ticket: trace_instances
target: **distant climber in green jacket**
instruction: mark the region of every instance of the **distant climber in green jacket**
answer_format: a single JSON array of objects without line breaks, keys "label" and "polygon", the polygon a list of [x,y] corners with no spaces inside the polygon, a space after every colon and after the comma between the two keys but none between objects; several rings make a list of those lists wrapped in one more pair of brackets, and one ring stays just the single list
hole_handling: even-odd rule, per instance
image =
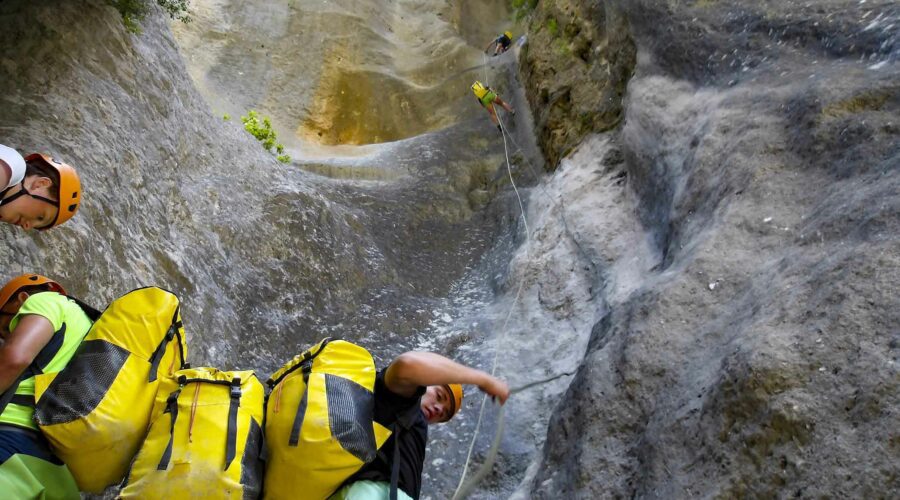
[{"label": "distant climber in green jacket", "polygon": [[29,499],[79,499],[80,495],[74,479],[68,469],[51,451],[48,443],[33,420],[36,374],[59,372],[69,363],[92,325],[92,321],[76,302],[68,298],[62,286],[46,277],[34,274],[26,274],[10,280],[0,291],[0,337],[3,341],[0,347],[0,490],[2,498]]},{"label": "distant climber in green jacket", "polygon": [[80,181],[74,168],[43,154],[32,154],[23,158],[15,149],[0,145],[0,221],[19,226],[26,230],[34,229],[43,230],[55,227],[70,219],[78,210],[81,199],[81,190]]},{"label": "distant climber in green jacket", "polygon": [[488,111],[492,123],[502,132],[494,105],[494,103],[498,104],[515,116],[515,111],[511,106],[501,99],[497,93],[488,86],[479,81],[475,81],[471,87],[472,90],[480,104]]}]

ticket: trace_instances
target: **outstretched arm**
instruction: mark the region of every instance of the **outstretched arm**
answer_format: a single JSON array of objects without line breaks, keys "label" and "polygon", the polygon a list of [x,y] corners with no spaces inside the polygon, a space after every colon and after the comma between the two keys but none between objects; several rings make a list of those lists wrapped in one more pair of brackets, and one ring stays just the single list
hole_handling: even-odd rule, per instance
[{"label": "outstretched arm", "polygon": [[441,385],[454,383],[476,385],[484,392],[499,399],[501,404],[505,403],[509,395],[509,388],[505,382],[483,371],[464,366],[438,354],[427,352],[409,351],[396,358],[387,369],[384,377],[387,388],[397,394],[408,397],[414,396],[419,386]]}]

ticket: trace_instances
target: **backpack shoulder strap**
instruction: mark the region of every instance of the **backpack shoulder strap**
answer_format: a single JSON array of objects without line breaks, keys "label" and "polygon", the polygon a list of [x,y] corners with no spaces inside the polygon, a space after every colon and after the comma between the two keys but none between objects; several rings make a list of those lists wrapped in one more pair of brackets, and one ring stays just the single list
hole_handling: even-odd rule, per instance
[{"label": "backpack shoulder strap", "polygon": [[393,435],[394,441],[391,465],[390,500],[397,500],[398,495],[397,491],[399,486],[399,443],[402,435],[410,429],[416,416],[421,410],[417,404],[398,416],[393,427]]},{"label": "backpack shoulder strap", "polygon": [[74,302],[82,309],[92,322],[96,322],[102,314],[102,312],[91,306],[79,299],[71,296],[66,297]]},{"label": "backpack shoulder strap", "polygon": [[[7,390],[0,395],[0,415],[10,403],[34,407],[34,396],[23,396],[15,394],[21,382],[35,375],[42,374],[44,369],[52,360],[63,344],[66,331],[66,325],[64,322],[59,331],[55,331],[53,335],[48,342],[35,357],[32,362],[19,376]],[[26,400],[30,397],[30,401]]]},{"label": "backpack shoulder strap", "polygon": [[403,427],[400,425],[396,425],[394,432],[394,442],[391,469],[390,489],[389,500],[398,500],[398,493],[397,493],[399,481],[399,462],[398,458],[400,437]]}]

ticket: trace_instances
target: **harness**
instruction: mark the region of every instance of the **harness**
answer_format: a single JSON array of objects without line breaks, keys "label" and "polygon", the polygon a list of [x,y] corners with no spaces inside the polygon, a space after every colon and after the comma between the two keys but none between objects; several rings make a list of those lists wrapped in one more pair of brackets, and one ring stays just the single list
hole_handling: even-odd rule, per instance
[{"label": "harness", "polygon": [[[415,413],[420,411],[419,407],[417,404],[403,415],[399,416],[393,427],[393,437],[394,439],[393,452],[391,463],[390,489],[389,496],[389,500],[397,500],[398,496],[399,480],[399,446],[400,438],[402,434],[409,431],[413,424]],[[386,459],[382,453],[382,459]]]}]

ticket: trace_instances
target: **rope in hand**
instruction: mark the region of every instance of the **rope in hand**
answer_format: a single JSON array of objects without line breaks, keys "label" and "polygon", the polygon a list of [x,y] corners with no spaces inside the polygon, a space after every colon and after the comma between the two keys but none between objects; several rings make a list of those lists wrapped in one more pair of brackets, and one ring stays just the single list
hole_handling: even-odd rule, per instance
[{"label": "rope in hand", "polygon": [[[478,418],[471,443],[468,450],[461,477],[453,496],[453,500],[461,500],[470,494],[481,480],[491,471],[498,452],[502,437],[504,417],[504,407],[500,407],[494,439],[483,464],[469,481],[465,482],[466,476],[476,441],[482,422],[488,397],[486,394],[482,400]],[[530,240],[531,234],[528,225],[523,203],[512,174],[507,145],[505,128],[499,114],[496,113],[503,137],[506,162],[509,177],[518,201],[526,235],[526,243]],[[498,346],[502,345],[508,330],[508,323],[519,300],[525,281],[521,280],[514,300],[510,307],[501,329],[501,335],[497,342]],[[495,376],[500,349],[496,347],[492,364],[491,375]]]},{"label": "rope in hand", "polygon": [[[475,488],[491,470],[498,454],[504,426],[504,420],[505,406],[501,406],[498,413],[497,429],[495,433],[493,441],[486,455],[485,461],[468,482],[462,484],[472,451],[472,446],[470,446],[469,454],[462,478],[453,497],[454,500],[460,500],[465,498],[473,492]],[[571,376],[575,374],[575,371],[571,372],[564,372],[551,377],[531,382],[519,387],[510,390],[511,395],[531,388],[540,385],[554,381],[565,376]],[[478,428],[481,422],[481,414],[480,412],[478,425],[476,427],[475,436],[477,436]],[[487,400],[486,395],[482,403],[482,411]],[[474,437],[472,443],[474,446]]]},{"label": "rope in hand", "polygon": [[[472,493],[477,485],[491,470],[498,454],[504,426],[504,406],[500,407],[497,417],[497,426],[492,443],[481,466],[468,482],[465,481],[477,438],[483,419],[488,396],[484,395],[478,417],[459,482],[453,496],[453,500],[462,500]],[[512,174],[507,141],[507,132],[499,113],[496,113],[504,143],[504,149],[507,169],[510,181],[516,195],[520,209],[526,236],[526,243],[530,240],[531,234],[521,197],[516,185]],[[516,295],[505,318],[497,344],[501,346],[508,330],[508,324],[514,310],[519,301],[524,285],[524,279],[519,284]],[[562,377],[574,375],[575,372],[565,372],[549,378],[532,382],[510,390],[511,395],[539,385],[553,381]],[[538,176],[524,152],[510,134],[510,138],[527,163],[536,180]],[[492,364],[491,375],[495,376],[500,349],[496,348]],[[487,81],[487,55],[483,53],[484,81]],[[548,194],[545,187],[541,186],[544,194]]]}]

